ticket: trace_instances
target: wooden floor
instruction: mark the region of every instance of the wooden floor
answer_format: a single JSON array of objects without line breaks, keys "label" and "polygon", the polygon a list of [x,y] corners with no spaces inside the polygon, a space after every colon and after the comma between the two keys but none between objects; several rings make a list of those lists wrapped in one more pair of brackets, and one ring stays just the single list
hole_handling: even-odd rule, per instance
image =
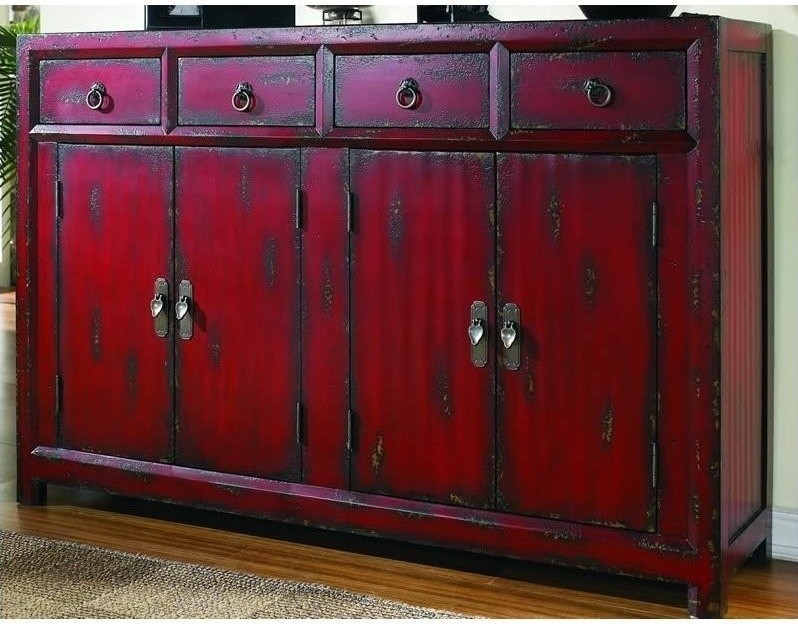
[{"label": "wooden floor", "polygon": [[[285,579],[316,582],[424,606],[485,617],[548,618],[574,617],[591,618],[686,617],[686,589],[680,586],[524,563],[507,559],[473,555],[285,525],[96,493],[51,486],[49,505],[38,508],[19,507],[15,502],[14,363],[13,298],[0,294],[2,337],[0,348],[0,526],[5,529],[182,561],[198,563]],[[744,618],[798,618],[798,564],[775,561],[763,565],[748,563],[733,578],[728,616]]]}]

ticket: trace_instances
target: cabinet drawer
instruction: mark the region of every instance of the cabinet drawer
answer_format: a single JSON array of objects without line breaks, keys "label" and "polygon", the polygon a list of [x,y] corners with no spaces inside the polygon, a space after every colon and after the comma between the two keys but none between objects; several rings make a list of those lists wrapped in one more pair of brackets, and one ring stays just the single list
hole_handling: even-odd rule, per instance
[{"label": "cabinet drawer", "polygon": [[178,123],[184,125],[227,125],[312,126],[315,121],[314,105],[315,85],[315,60],[313,56],[265,56],[259,57],[197,58],[180,58],[178,62],[179,84]]},{"label": "cabinet drawer", "polygon": [[[405,55],[337,56],[335,64],[335,125],[341,127],[488,128],[489,119],[489,63],[487,54],[430,54],[426,55]],[[415,81],[400,94],[401,85],[408,79]]]},{"label": "cabinet drawer", "polygon": [[42,60],[40,64],[40,122],[45,123],[74,124],[122,124],[155,125],[160,124],[161,94],[161,73],[160,58],[139,59]]},{"label": "cabinet drawer", "polygon": [[[511,55],[511,109],[512,127],[518,129],[620,129],[683,130],[685,125],[685,55],[681,52],[607,52],[603,53],[520,53]],[[590,80],[599,81],[589,94],[585,84]]]}]

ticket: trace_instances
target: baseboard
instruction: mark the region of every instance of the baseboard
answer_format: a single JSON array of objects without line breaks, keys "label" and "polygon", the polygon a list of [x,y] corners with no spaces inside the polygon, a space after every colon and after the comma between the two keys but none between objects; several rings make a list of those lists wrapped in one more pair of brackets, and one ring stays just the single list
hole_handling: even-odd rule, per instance
[{"label": "baseboard", "polygon": [[772,557],[775,559],[798,562],[798,510],[773,510],[772,517]]}]

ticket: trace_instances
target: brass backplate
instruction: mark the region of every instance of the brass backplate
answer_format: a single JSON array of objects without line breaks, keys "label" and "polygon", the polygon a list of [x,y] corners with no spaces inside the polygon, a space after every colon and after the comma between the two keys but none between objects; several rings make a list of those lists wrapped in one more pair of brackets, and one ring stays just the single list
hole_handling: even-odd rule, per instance
[{"label": "brass backplate", "polygon": [[520,369],[522,330],[521,332],[520,309],[515,303],[508,303],[503,306],[500,327],[500,332],[507,322],[511,322],[516,332],[515,338],[509,348],[505,348],[503,344],[500,344],[504,366],[507,370],[515,370]]},{"label": "brass backplate", "polygon": [[153,319],[154,325],[154,331],[157,336],[163,338],[168,335],[169,325],[169,289],[168,282],[163,278],[156,278],[154,285],[154,298],[156,300],[160,294],[163,308]]},{"label": "brass backplate", "polygon": [[178,327],[178,334],[181,339],[188,340],[193,336],[193,310],[194,306],[193,295],[193,288],[191,283],[187,280],[182,280],[179,285],[178,296],[178,301],[185,296],[188,304],[188,310],[181,320],[177,321]]},{"label": "brass backplate", "polygon": [[481,320],[482,334],[477,344],[471,344],[471,361],[474,366],[479,367],[486,367],[488,359],[488,312],[487,305],[481,301],[474,301],[470,309],[469,330],[474,320]]}]

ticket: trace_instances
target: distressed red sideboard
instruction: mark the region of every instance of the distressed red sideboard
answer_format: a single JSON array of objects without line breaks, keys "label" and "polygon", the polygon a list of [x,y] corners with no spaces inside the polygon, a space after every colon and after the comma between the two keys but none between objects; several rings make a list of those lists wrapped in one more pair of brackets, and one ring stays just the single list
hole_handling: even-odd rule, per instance
[{"label": "distressed red sideboard", "polygon": [[728,576],[752,552],[766,557],[770,533],[769,486],[772,337],[770,27],[700,16],[659,20],[385,26],[227,31],[44,35],[23,38],[19,53],[21,95],[18,332],[19,501],[43,504],[46,483],[61,483],[318,526],[684,583],[691,615],[723,614]]}]

